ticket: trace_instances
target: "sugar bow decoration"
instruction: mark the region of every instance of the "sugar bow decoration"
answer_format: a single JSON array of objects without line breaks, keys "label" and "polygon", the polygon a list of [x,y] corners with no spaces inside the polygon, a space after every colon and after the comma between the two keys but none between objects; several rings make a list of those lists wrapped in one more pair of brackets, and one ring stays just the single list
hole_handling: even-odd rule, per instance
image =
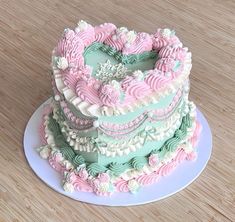
[{"label": "sugar bow decoration", "polygon": [[144,145],[147,139],[154,140],[154,137],[150,134],[154,134],[156,131],[156,129],[151,126],[146,126],[144,130],[140,133],[140,137],[143,138],[144,138],[144,140],[143,145]]},{"label": "sugar bow decoration", "polygon": [[99,150],[101,148],[106,148],[107,147],[107,143],[104,142],[99,140],[98,138],[91,138],[90,140],[90,144],[91,142],[94,146],[94,150],[98,150],[97,149]]}]

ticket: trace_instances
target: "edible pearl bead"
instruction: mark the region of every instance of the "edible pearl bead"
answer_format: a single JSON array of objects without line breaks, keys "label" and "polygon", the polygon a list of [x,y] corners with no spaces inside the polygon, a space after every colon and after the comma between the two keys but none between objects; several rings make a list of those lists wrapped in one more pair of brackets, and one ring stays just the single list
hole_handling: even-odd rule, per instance
[{"label": "edible pearl bead", "polygon": [[57,102],[58,101],[60,100],[60,96],[58,94],[54,96],[54,98]]},{"label": "edible pearl bead", "polygon": [[99,122],[98,121],[94,121],[93,124],[93,125],[95,128],[99,127]]}]

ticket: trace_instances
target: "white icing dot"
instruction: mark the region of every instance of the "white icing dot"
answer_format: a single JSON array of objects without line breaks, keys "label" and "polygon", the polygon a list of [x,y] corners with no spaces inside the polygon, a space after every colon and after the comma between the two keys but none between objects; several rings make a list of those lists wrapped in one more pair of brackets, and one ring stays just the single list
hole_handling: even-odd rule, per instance
[{"label": "white icing dot", "polygon": [[126,43],[125,46],[127,48],[129,48],[131,46],[130,43]]},{"label": "white icing dot", "polygon": [[112,38],[112,40],[115,40],[113,41],[117,40],[117,36],[115,35],[113,35]]},{"label": "white icing dot", "polygon": [[166,72],[165,75],[166,77],[170,77],[171,75],[171,73],[170,72]]},{"label": "white icing dot", "polygon": [[58,94],[54,96],[54,98],[56,101],[60,101],[60,96]]},{"label": "white icing dot", "polygon": [[99,127],[99,122],[98,121],[94,121],[93,124],[93,125],[95,128]]},{"label": "white icing dot", "polygon": [[148,115],[148,116],[152,118],[154,116],[153,112],[149,112]]}]

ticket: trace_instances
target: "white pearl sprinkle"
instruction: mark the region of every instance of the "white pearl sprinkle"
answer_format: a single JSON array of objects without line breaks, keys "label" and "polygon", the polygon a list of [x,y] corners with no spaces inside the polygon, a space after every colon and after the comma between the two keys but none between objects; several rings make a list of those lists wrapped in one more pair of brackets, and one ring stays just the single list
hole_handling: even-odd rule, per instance
[{"label": "white pearl sprinkle", "polygon": [[60,96],[58,94],[54,96],[54,98],[56,101],[60,101]]},{"label": "white pearl sprinkle", "polygon": [[99,122],[98,121],[94,121],[93,124],[93,125],[95,128],[99,127]]}]

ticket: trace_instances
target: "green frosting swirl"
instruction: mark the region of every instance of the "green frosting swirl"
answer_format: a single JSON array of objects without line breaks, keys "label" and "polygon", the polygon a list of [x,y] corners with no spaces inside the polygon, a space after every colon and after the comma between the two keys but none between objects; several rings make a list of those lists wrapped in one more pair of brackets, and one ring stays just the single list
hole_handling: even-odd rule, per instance
[{"label": "green frosting swirl", "polygon": [[73,159],[72,161],[75,166],[78,166],[85,163],[85,160],[82,155],[76,155]]},{"label": "green frosting swirl", "polygon": [[67,146],[63,147],[61,147],[60,150],[63,156],[68,160],[72,162],[72,161],[75,156],[76,155],[71,147]]},{"label": "green frosting swirl", "polygon": [[49,114],[49,119],[48,128],[52,133],[53,131],[53,134],[55,138],[59,135],[61,135],[61,131],[59,125],[56,121],[57,120],[54,120],[52,116],[54,114],[50,113],[52,114]]},{"label": "green frosting swirl", "polygon": [[109,164],[108,169],[114,173],[114,175],[118,176],[126,170],[130,168],[131,166],[132,165],[128,162],[124,164],[117,163],[113,163]]},{"label": "green frosting swirl", "polygon": [[60,135],[57,135],[55,139],[55,142],[59,148],[60,147],[68,146],[67,142],[66,142],[64,137],[61,133]]},{"label": "green frosting swirl", "polygon": [[147,157],[143,156],[136,156],[138,157],[134,157],[131,161],[131,166],[135,169],[139,170],[143,168],[144,166],[145,165],[146,165],[148,161],[147,162]]},{"label": "green frosting swirl", "polygon": [[99,50],[97,49],[101,48],[102,45],[103,47],[103,43],[95,42],[94,43],[85,48],[83,55],[85,56],[91,52],[94,51]]},{"label": "green frosting swirl", "polygon": [[93,176],[97,176],[97,174],[105,172],[107,169],[106,167],[97,163],[91,163],[91,164],[87,166],[87,170],[89,174]]},{"label": "green frosting swirl", "polygon": [[177,129],[175,132],[174,137],[175,137],[181,140],[185,137],[185,131],[181,130],[182,129]]},{"label": "green frosting swirl", "polygon": [[183,118],[183,122],[188,128],[192,127],[192,119],[191,119],[189,114],[188,114],[184,117]]},{"label": "green frosting swirl", "polygon": [[182,139],[176,138],[178,137],[174,137],[166,141],[165,145],[167,150],[172,152],[176,149],[179,144],[181,140]]}]

